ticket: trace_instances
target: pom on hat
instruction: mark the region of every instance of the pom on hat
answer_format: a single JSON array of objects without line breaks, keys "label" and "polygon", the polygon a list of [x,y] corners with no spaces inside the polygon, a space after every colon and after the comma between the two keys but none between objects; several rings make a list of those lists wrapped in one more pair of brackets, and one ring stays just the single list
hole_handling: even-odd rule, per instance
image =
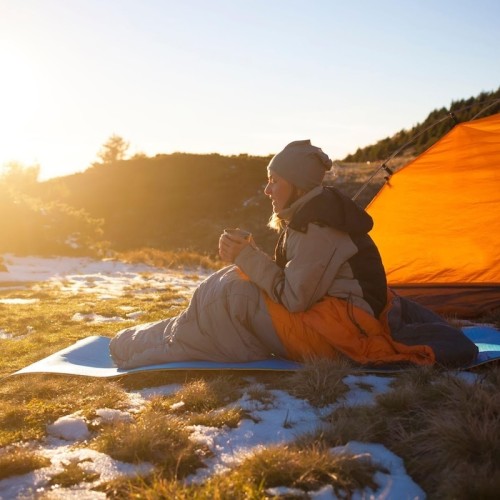
[{"label": "pom on hat", "polygon": [[329,170],[333,163],[331,159],[319,148],[312,145],[309,139],[290,142],[281,152],[274,156],[268,166],[269,172],[274,172],[299,188],[307,191],[321,184],[327,170]]}]

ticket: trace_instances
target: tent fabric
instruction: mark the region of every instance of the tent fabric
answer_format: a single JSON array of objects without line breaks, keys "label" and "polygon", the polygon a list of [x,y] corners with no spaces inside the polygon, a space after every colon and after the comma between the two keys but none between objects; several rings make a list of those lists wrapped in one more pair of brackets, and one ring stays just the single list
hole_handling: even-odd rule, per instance
[{"label": "tent fabric", "polygon": [[[371,235],[379,247],[386,270],[389,285],[401,291],[403,295],[412,296],[411,290],[418,287],[421,296],[428,287],[431,296],[441,297],[441,302],[433,309],[446,308],[446,295],[453,299],[455,312],[461,313],[460,303],[467,305],[468,313],[500,307],[500,113],[484,118],[459,124],[426,151],[392,176],[390,180],[380,191],[367,208],[375,223]],[[437,293],[435,287],[446,287],[446,294]],[[427,296],[428,307],[433,300]],[[467,288],[475,293],[463,293]]]}]

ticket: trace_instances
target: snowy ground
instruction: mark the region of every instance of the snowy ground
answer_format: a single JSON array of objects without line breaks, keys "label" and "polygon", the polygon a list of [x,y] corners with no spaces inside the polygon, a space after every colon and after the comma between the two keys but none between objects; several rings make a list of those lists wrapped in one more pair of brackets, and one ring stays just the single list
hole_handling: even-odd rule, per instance
[{"label": "snowy ground", "polygon": [[[177,289],[181,295],[189,297],[196,286],[207,274],[196,270],[191,273],[161,270],[144,265],[131,265],[113,261],[95,261],[90,259],[64,258],[15,257],[7,254],[3,259],[8,271],[0,273],[0,289],[17,289],[43,282],[68,293],[97,293],[101,299],[120,296],[130,286],[141,293],[157,293],[168,285]],[[320,425],[322,415],[332,411],[334,405],[319,410],[285,392],[272,390],[273,401],[264,403],[253,400],[247,393],[235,404],[247,411],[252,418],[242,420],[237,428],[212,428],[200,426],[192,426],[192,439],[206,443],[215,455],[206,462],[207,467],[188,480],[201,481],[209,475],[226,470],[256,450],[271,444],[288,442]],[[62,417],[47,427],[48,436],[42,443],[29,444],[51,460],[51,466],[20,476],[10,477],[0,481],[0,499],[31,498],[42,494],[50,478],[63,470],[64,465],[76,461],[87,473],[97,473],[100,477],[93,483],[87,483],[50,493],[52,498],[106,498],[104,493],[90,491],[91,487],[122,475],[144,474],[153,467],[149,464],[132,465],[113,460],[108,456],[85,447],[85,441],[92,437],[90,422],[78,413]],[[376,491],[358,491],[354,498],[420,499],[426,496],[407,474],[401,459],[380,444],[351,442],[345,446],[333,449],[331,453],[345,453],[370,456],[373,462],[382,465],[389,473],[377,473],[375,479],[380,488]],[[376,395],[389,390],[390,378],[371,375],[359,376],[350,375],[344,380],[351,390],[340,404],[345,405],[370,404]],[[97,418],[110,421],[128,419],[154,395],[172,393],[179,389],[178,384],[129,392],[129,411],[121,411],[102,408],[97,410]],[[335,498],[333,491],[327,486],[310,497],[325,500]],[[23,307],[32,302],[21,298],[0,299],[0,303]],[[101,317],[88,318],[78,312],[74,320],[111,321]],[[273,488],[272,494],[285,495],[293,492],[285,488]],[[9,334],[0,328],[0,341],[9,341]],[[117,322],[127,320],[126,315],[110,319]]]}]

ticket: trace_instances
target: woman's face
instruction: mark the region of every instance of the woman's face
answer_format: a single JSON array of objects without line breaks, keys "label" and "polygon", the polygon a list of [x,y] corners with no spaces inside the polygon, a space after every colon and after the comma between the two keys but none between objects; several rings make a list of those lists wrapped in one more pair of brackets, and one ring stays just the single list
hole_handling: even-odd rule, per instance
[{"label": "woman's face", "polygon": [[264,193],[271,198],[274,213],[278,213],[285,208],[293,192],[293,185],[277,174],[270,171],[267,184]]}]

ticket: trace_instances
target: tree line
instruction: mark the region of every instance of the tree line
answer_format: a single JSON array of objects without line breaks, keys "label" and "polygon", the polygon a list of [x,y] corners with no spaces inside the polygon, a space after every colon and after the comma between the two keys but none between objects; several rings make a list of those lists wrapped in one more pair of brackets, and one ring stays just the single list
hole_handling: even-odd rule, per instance
[{"label": "tree line", "polygon": [[500,88],[492,92],[482,92],[478,96],[452,102],[449,108],[444,107],[432,111],[423,122],[416,125],[408,130],[404,129],[398,132],[394,136],[385,138],[372,145],[357,149],[355,153],[346,156],[342,161],[349,162],[360,162],[384,160],[397,151],[407,145],[401,152],[411,156],[417,156],[426,150],[444,135],[453,128],[456,123],[468,121],[478,117],[485,117],[500,112]]}]

